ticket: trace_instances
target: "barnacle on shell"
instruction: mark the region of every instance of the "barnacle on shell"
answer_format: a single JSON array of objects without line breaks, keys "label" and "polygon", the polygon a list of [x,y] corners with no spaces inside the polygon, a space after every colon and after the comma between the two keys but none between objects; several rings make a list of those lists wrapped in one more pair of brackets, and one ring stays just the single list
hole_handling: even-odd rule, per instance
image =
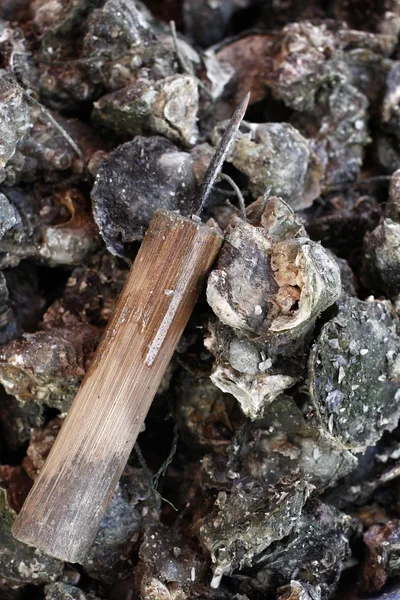
[{"label": "barnacle on shell", "polygon": [[318,418],[330,434],[345,448],[355,451],[361,451],[377,442],[385,430],[393,430],[397,425],[400,414],[399,400],[400,396],[400,344],[397,332],[398,322],[390,302],[374,300],[363,301],[356,298],[346,297],[340,303],[338,314],[325,324],[312,348],[309,360],[309,383],[310,395]]},{"label": "barnacle on shell", "polygon": [[34,401],[58,408],[65,412],[71,403],[82,380],[100,336],[100,331],[95,327],[81,323],[73,326],[55,329],[50,331],[40,331],[33,334],[25,334],[23,338],[15,341],[3,347],[0,357],[0,380],[8,392],[22,402]]},{"label": "barnacle on shell", "polygon": [[[315,198],[320,194],[320,184],[323,173],[321,165],[308,140],[301,135],[293,126],[287,123],[250,123],[246,122],[241,124],[241,129],[228,159],[237,169],[249,177],[249,189],[255,198],[264,193],[266,189],[270,188],[272,194],[281,197],[294,208],[298,209],[310,206]],[[216,126],[213,135],[213,141],[217,142],[220,136],[220,127]]]},{"label": "barnacle on shell", "polygon": [[[340,273],[339,268],[334,260],[321,245],[312,241],[304,236],[298,237],[297,232],[302,233],[300,226],[286,239],[286,234],[280,222],[283,239],[274,233],[274,240],[269,234],[269,228],[273,227],[266,218],[267,229],[255,227],[237,218],[228,233],[216,267],[209,276],[207,288],[207,299],[214,312],[222,322],[250,338],[264,337],[266,341],[278,336],[285,336],[289,338],[297,338],[305,334],[312,326],[319,315],[337,300],[341,292]],[[293,219],[290,209],[286,207],[289,222]]]},{"label": "barnacle on shell", "polygon": [[315,498],[310,498],[306,504],[299,519],[295,523],[286,539],[271,545],[257,558],[258,568],[252,581],[254,588],[265,595],[277,585],[290,585],[294,575],[306,586],[310,584],[317,587],[321,598],[328,600],[331,596],[331,586],[337,584],[345,562],[351,554],[350,547],[350,542],[356,528],[349,515],[341,512]]},{"label": "barnacle on shell", "polygon": [[268,487],[254,482],[238,481],[230,493],[220,492],[217,498],[213,512],[205,517],[199,535],[201,542],[210,552],[213,564],[213,578],[210,585],[217,589],[223,576],[231,573],[236,569],[251,565],[255,557],[274,542],[287,536],[293,528],[312,489],[306,481],[294,477],[289,488],[283,481],[274,486]]},{"label": "barnacle on shell", "polygon": [[208,275],[207,300],[220,322],[226,329],[210,326],[211,334],[206,341],[207,348],[217,357],[210,378],[221,390],[234,394],[246,415],[255,418],[262,414],[264,407],[299,380],[299,372],[280,361],[276,364],[278,356],[293,355],[297,351],[302,355],[308,338],[318,316],[338,299],[341,292],[340,269],[333,256],[321,246],[308,238],[301,223],[284,201],[274,197],[269,199],[261,216],[258,201],[248,208],[249,218],[256,219],[256,226],[237,217],[233,217],[215,269]]},{"label": "barnacle on shell", "polygon": [[5,70],[0,69],[0,125],[2,133],[0,144],[0,181],[3,181],[5,177],[4,169],[7,163],[13,156],[17,148],[18,143],[21,141],[32,126],[29,107],[27,103],[23,88],[18,84],[14,76]]},{"label": "barnacle on shell", "polygon": [[196,141],[198,133],[197,127],[198,95],[197,82],[193,76],[177,74],[157,81],[145,80],[140,80],[122,89],[104,96],[94,104],[93,119],[121,134],[141,135],[145,133],[162,135],[171,140],[189,146],[193,145]]},{"label": "barnacle on shell", "polygon": [[[364,239],[364,278],[367,284],[375,291],[381,291],[388,297],[394,297],[400,293],[400,223],[389,218],[385,218],[381,222],[373,231],[367,233]],[[395,205],[390,207],[390,212],[396,216],[397,206]]]}]

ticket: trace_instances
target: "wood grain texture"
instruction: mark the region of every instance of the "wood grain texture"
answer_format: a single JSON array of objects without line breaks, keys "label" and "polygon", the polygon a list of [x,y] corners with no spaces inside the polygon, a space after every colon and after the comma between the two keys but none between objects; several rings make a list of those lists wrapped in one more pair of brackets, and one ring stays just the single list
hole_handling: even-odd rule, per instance
[{"label": "wood grain texture", "polygon": [[153,218],[127,280],[116,309],[97,350],[95,356],[50,453],[13,527],[13,533],[16,538],[57,558],[74,563],[83,560],[95,537],[102,517],[128,458],[152,401],[222,242],[222,237],[216,230],[173,213],[158,211]]}]

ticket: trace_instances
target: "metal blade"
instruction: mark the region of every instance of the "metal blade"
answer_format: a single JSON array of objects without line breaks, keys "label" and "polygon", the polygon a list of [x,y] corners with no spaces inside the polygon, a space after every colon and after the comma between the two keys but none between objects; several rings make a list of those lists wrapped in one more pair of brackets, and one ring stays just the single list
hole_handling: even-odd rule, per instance
[{"label": "metal blade", "polygon": [[197,206],[196,213],[198,216],[202,211],[205,203],[215,181],[221,169],[227,155],[234,140],[235,135],[246,112],[250,97],[250,91],[237,108],[230,121],[211,160],[200,189],[200,191],[196,199],[195,204]]}]

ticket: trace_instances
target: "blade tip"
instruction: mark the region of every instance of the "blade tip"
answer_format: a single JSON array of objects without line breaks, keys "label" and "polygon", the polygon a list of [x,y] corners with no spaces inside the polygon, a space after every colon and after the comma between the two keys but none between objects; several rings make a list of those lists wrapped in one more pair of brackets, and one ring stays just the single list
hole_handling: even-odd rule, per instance
[{"label": "blade tip", "polygon": [[239,106],[240,112],[243,116],[242,118],[243,118],[247,110],[251,95],[251,94],[250,90],[245,96]]}]

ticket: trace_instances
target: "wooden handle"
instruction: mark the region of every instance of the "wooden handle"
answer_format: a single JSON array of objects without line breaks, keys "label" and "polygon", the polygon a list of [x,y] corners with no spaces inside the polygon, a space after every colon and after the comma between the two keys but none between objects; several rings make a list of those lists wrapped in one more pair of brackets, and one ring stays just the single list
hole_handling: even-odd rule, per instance
[{"label": "wooden handle", "polygon": [[173,213],[158,211],[153,218],[127,280],[114,314],[107,328],[89,369],[49,455],[13,527],[13,534],[17,539],[59,559],[74,563],[82,561],[94,540],[103,515],[128,458],[158,387],[194,306],[207,274],[222,243],[222,236],[213,229]]}]

